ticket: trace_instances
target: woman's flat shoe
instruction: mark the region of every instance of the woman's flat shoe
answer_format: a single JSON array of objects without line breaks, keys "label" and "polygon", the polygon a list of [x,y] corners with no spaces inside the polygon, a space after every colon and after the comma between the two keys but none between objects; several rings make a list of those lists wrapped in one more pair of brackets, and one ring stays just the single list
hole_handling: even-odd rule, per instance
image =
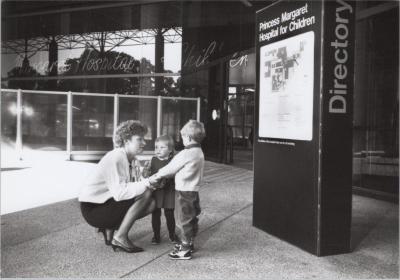
[{"label": "woman's flat shoe", "polygon": [[139,247],[134,245],[131,247],[129,247],[123,244],[114,238],[113,238],[111,242],[111,245],[114,251],[119,250],[121,250],[128,253],[135,253],[144,251],[143,249]]},{"label": "woman's flat shoe", "polygon": [[100,231],[103,235],[104,239],[106,245],[109,246],[111,245],[111,240],[112,242],[113,235],[112,235],[108,237],[107,234],[107,230],[103,228],[99,228],[98,231],[99,233]]}]

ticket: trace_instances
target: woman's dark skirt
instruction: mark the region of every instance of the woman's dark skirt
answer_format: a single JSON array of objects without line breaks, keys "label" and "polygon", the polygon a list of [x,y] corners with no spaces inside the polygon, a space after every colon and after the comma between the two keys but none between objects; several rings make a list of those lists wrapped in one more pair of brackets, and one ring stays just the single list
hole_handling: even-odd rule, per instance
[{"label": "woman's dark skirt", "polygon": [[135,198],[127,200],[120,201],[116,201],[112,198],[101,204],[85,202],[81,202],[81,211],[83,216],[87,223],[94,227],[99,228],[114,229],[118,229],[122,221],[130,207],[134,204]]}]

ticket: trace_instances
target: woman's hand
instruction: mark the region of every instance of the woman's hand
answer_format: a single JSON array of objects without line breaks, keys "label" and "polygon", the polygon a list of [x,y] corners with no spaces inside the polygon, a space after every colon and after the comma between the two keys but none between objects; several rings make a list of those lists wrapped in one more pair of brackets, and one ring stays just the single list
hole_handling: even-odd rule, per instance
[{"label": "woman's hand", "polygon": [[152,185],[149,185],[147,188],[151,191],[153,192],[154,191],[158,188]]},{"label": "woman's hand", "polygon": [[161,177],[159,177],[157,173],[153,175],[148,178],[151,185],[153,185],[158,184],[161,179]]}]

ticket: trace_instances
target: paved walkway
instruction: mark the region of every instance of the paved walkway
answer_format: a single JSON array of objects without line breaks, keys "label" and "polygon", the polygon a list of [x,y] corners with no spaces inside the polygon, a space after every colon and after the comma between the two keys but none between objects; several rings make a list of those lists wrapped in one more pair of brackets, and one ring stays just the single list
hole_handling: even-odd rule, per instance
[{"label": "paved walkway", "polygon": [[[252,226],[252,199],[253,177],[252,171],[225,165],[206,162],[205,182],[200,191],[202,210],[200,221],[200,232],[196,242],[197,251],[191,261],[172,261],[166,257],[172,246],[166,240],[165,225],[163,235],[163,243],[155,246],[150,244],[152,234],[149,216],[138,221],[130,233],[130,238],[146,250],[138,254],[114,253],[110,247],[105,246],[100,235],[82,220],[76,199],[69,200],[31,209],[3,215],[1,233],[2,248],[1,261],[1,277],[36,278],[50,277],[101,278],[172,279],[182,278],[187,279],[252,279],[279,278],[283,279],[328,278],[348,279],[353,278],[399,278],[398,265],[399,250],[398,233],[398,205],[359,196],[353,196],[353,213],[352,240],[354,251],[350,254],[319,258],[307,253]],[[82,173],[91,168],[89,164],[79,166]],[[65,171],[70,173],[71,180],[76,171],[74,167]]]}]

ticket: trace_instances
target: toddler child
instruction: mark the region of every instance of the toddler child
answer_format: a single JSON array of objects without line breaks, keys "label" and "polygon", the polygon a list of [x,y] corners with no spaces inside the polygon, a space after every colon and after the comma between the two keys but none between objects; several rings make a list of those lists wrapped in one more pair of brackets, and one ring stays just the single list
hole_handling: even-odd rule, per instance
[{"label": "toddler child", "polygon": [[[166,178],[159,181],[158,184],[154,186],[153,196],[156,203],[156,207],[152,214],[152,226],[154,235],[151,241],[152,244],[159,244],[161,240],[160,236],[161,216],[161,210],[163,207],[170,241],[174,243],[176,241],[175,228],[175,220],[174,215],[175,199],[174,178]],[[151,159],[150,166],[146,166],[143,172],[144,177],[155,174],[161,168],[168,164],[172,159],[174,151],[174,143],[173,138],[167,135],[164,135],[157,138],[155,142],[155,156]]]},{"label": "toddler child", "polygon": [[200,183],[203,177],[204,165],[204,155],[200,145],[205,136],[205,132],[203,123],[191,119],[181,130],[181,135],[185,149],[178,153],[167,165],[162,168],[154,175],[152,179],[159,180],[162,178],[167,178],[175,175],[176,205],[177,217],[177,226],[180,231],[179,237],[181,241],[168,256],[172,259],[184,260],[191,259],[194,247],[193,242],[198,230],[198,216],[201,211],[200,207],[199,192]]}]

